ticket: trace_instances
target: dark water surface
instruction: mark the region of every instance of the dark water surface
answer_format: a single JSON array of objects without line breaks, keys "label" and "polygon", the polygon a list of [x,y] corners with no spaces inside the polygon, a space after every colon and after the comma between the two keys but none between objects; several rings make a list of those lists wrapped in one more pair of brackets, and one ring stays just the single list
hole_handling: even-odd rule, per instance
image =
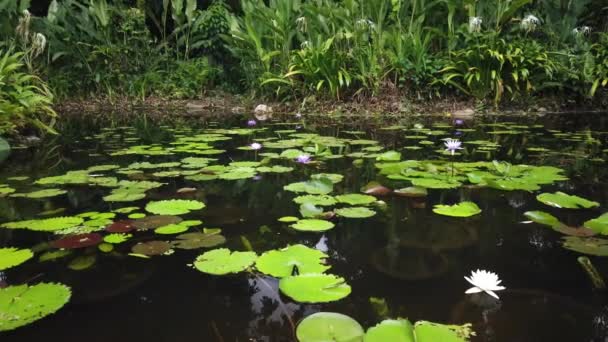
[{"label": "dark water surface", "polygon": [[[388,180],[378,175],[373,157],[358,155],[303,165],[284,159],[271,164],[295,167],[293,172],[239,180],[188,181],[184,177],[158,178],[151,174],[159,170],[145,170],[143,176],[101,172],[122,179],[148,179],[168,183],[162,187],[148,191],[145,200],[110,204],[101,199],[112,189],[92,186],[53,186],[67,189],[69,193],[48,199],[0,197],[0,223],[37,218],[40,212],[66,208],[55,216],[75,215],[89,211],[103,212],[129,206],[144,208],[147,201],[176,198],[203,200],[207,208],[181,216],[185,219],[201,219],[205,228],[221,228],[231,250],[245,250],[244,237],[257,253],[298,243],[326,251],[332,274],[343,276],[353,289],[351,295],[339,301],[325,304],[301,304],[278,292],[276,278],[246,273],[228,276],[210,276],[187,265],[206,250],[177,250],[172,254],[145,259],[128,256],[134,243],[153,239],[170,240],[174,237],[155,235],[153,231],[133,232],[134,239],[116,247],[114,253],[104,253],[94,248],[76,250],[70,257],[42,263],[35,258],[6,272],[9,283],[61,282],[72,287],[72,301],[55,314],[15,331],[0,333],[1,342],[61,341],[65,342],[150,341],[293,341],[292,323],[320,310],[348,314],[367,328],[381,321],[370,303],[370,297],[384,298],[394,317],[458,324],[470,322],[478,335],[472,341],[527,342],[550,341],[605,341],[608,318],[606,294],[594,289],[588,277],[576,260],[580,254],[561,248],[561,234],[543,226],[523,223],[526,210],[542,210],[553,214],[572,227],[603,213],[607,202],[606,171],[608,116],[577,114],[539,118],[509,117],[468,120],[458,126],[449,118],[409,120],[397,126],[382,130],[351,119],[317,125],[294,119],[261,123],[256,127],[266,129],[248,134],[224,134],[232,139],[213,143],[214,147],[228,152],[212,156],[224,165],[233,160],[262,160],[252,152],[236,149],[264,138],[290,139],[287,129],[348,139],[374,139],[387,149],[403,152],[403,159],[433,160],[442,158],[443,137],[461,138],[466,148],[456,161],[502,160],[517,164],[550,165],[563,168],[570,179],[542,187],[542,191],[503,191],[487,188],[464,188],[449,190],[429,190],[429,196],[421,200],[395,196],[378,196],[387,206],[375,206],[378,215],[367,219],[334,218],[335,228],[324,233],[297,232],[276,219],[285,216],[300,216],[291,192],[283,191],[283,186],[321,172],[344,174],[344,180],[335,186],[334,194],[359,193],[362,186],[375,180],[393,189],[410,185]],[[124,168],[134,162],[168,162],[196,155],[186,152],[166,156],[108,155],[134,145],[157,143],[166,147],[177,138],[204,133],[209,129],[246,127],[246,117],[225,121],[198,120],[169,127],[139,122],[135,125],[101,129],[74,127],[62,138],[48,139],[38,146],[17,149],[1,166],[0,181],[22,192],[40,188],[30,184],[36,179],[102,164],[117,164]],[[483,310],[463,292],[470,287],[463,277],[478,268],[497,272],[508,290],[500,292],[501,302],[491,310]],[[578,195],[601,203],[600,208],[566,211],[548,207],[534,199],[538,193],[557,191]],[[0,228],[0,247],[28,247],[57,238],[52,234]],[[432,213],[433,204],[452,204],[464,200],[474,201],[484,212],[471,218],[451,218]],[[66,267],[74,257],[85,254],[96,254],[96,262],[90,269],[75,271]],[[588,256],[604,277],[608,274],[606,258]],[[345,149],[332,148],[333,153],[359,152],[367,146],[355,146]],[[482,140],[497,143],[496,147],[470,145],[465,142]],[[6,179],[13,176],[29,176],[30,180],[14,181]],[[177,193],[183,186],[196,188],[195,192]],[[412,130],[416,124],[425,126],[429,131]],[[282,151],[263,148],[260,153]]]}]

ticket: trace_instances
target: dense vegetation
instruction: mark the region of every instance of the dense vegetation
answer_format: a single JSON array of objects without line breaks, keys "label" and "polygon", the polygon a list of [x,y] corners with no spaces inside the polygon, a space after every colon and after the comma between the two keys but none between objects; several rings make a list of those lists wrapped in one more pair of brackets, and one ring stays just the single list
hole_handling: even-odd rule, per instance
[{"label": "dense vegetation", "polygon": [[126,95],[134,101],[153,97],[169,99],[202,97],[211,88],[284,100],[300,101],[312,95],[323,98],[347,99],[387,93],[419,99],[437,98],[453,94],[475,98],[481,103],[497,106],[505,101],[564,95],[579,101],[598,101],[605,96],[608,79],[608,37],[606,19],[608,6],[601,0],[244,0],[232,7],[220,0],[216,0],[202,8],[197,0],[149,0],[145,1],[75,0],[52,1],[45,15],[33,16],[28,11],[30,0],[0,1],[0,118],[0,131],[11,131],[31,122],[49,131],[56,115],[51,106],[53,99],[101,97],[110,101]]}]

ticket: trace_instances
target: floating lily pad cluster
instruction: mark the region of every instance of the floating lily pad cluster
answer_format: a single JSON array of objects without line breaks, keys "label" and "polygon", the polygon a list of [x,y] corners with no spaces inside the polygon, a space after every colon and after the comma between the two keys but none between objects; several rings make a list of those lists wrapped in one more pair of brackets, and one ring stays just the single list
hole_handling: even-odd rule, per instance
[{"label": "floating lily pad cluster", "polygon": [[381,342],[387,341],[402,342],[464,342],[469,341],[470,337],[475,335],[469,324],[461,326],[447,325],[425,321],[420,321],[413,324],[408,319],[387,319],[370,328],[366,332],[358,322],[350,317],[342,314],[330,312],[319,312],[308,316],[298,324],[296,332],[298,340],[304,342],[338,341]]}]

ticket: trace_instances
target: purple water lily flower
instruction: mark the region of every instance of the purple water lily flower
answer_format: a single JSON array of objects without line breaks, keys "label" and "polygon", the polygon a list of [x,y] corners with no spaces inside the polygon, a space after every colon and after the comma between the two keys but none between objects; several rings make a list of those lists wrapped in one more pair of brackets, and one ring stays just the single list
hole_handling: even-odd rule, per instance
[{"label": "purple water lily flower", "polygon": [[296,118],[299,119],[303,116],[302,115],[300,112],[297,112],[295,115]]},{"label": "purple water lily flower", "polygon": [[310,155],[304,154],[297,156],[296,161],[299,163],[306,164],[310,162],[311,160],[311,159]]},{"label": "purple water lily flower", "polygon": [[251,119],[247,121],[247,126],[252,127],[257,125],[257,124],[256,120]]},{"label": "purple water lily flower", "polygon": [[454,135],[459,136],[460,136],[464,133],[462,131],[458,131],[458,130],[454,132]]},{"label": "purple water lily flower", "polygon": [[464,123],[465,122],[461,119],[456,119],[454,122],[455,125],[463,125]]},{"label": "purple water lily flower", "polygon": [[461,142],[457,139],[446,139],[445,143],[444,144],[446,148],[446,151],[450,152],[453,156],[455,154],[456,150],[462,149],[461,144],[462,146],[462,142]]},{"label": "purple water lily flower", "polygon": [[250,147],[253,150],[260,150],[262,148],[262,144],[255,142],[251,144]]}]

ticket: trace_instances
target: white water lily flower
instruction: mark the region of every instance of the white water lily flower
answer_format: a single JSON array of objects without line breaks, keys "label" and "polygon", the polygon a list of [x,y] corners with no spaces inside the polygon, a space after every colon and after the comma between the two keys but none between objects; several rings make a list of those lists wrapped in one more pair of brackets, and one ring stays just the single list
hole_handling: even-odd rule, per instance
[{"label": "white water lily flower", "polygon": [[524,30],[528,32],[531,32],[535,30],[540,23],[540,19],[537,17],[531,14],[529,14],[522,20],[521,25]]},{"label": "white water lily flower", "polygon": [[478,270],[476,271],[472,271],[470,277],[464,277],[473,287],[469,289],[464,293],[468,294],[479,293],[484,292],[497,299],[499,298],[495,291],[505,290],[507,287],[500,286],[501,280],[499,280],[498,275],[494,273],[483,270]]},{"label": "white water lily flower", "polygon": [[444,143],[447,152],[449,152],[453,155],[454,155],[456,150],[462,149],[461,144],[462,146],[462,142],[461,142],[457,139],[446,139],[446,140]]},{"label": "white water lily flower", "polygon": [[481,30],[481,26],[483,22],[482,18],[480,17],[470,17],[469,20],[469,32],[480,32]]}]

